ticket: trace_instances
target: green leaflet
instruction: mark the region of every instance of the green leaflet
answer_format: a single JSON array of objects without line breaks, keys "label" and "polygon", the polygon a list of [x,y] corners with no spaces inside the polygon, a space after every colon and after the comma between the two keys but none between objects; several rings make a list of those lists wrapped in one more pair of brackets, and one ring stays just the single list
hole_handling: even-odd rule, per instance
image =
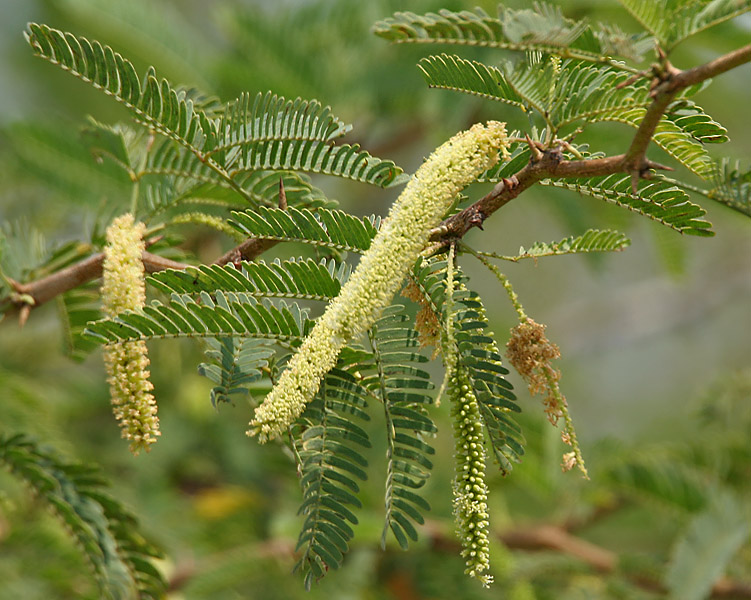
[{"label": "green leaflet", "polygon": [[581,121],[597,120],[598,115],[649,104],[647,80],[643,78],[631,85],[619,88],[615,86],[628,80],[629,74],[621,69],[610,65],[594,65],[578,60],[565,60],[555,68],[549,62],[542,65],[538,62],[502,63],[500,67],[489,66],[477,61],[470,61],[454,55],[441,54],[424,58],[418,63],[430,87],[460,91],[507,103],[523,110],[534,109],[557,128]]},{"label": "green leaflet", "polygon": [[[666,113],[657,125],[652,140],[675,159],[696,174],[705,179],[712,175],[712,161],[703,143],[721,143],[727,140],[726,130],[704,113],[697,107],[693,106],[692,114]],[[602,113],[596,120],[621,122],[635,128],[639,126],[646,111],[642,106],[631,109]]]},{"label": "green leaflet", "polygon": [[168,305],[155,300],[138,312],[128,311],[112,319],[104,319],[90,323],[83,334],[89,338],[103,344],[113,342],[190,337],[230,337],[245,336],[291,342],[304,336],[310,326],[306,310],[302,310],[295,304],[288,304],[283,301],[273,305],[267,298],[260,302],[248,294],[216,291],[216,302],[204,291],[200,296],[200,303],[188,295],[174,295]]},{"label": "green leaflet", "polygon": [[76,360],[82,360],[91,352],[98,347],[97,343],[83,335],[88,323],[103,317],[100,306],[99,282],[95,281],[78,287],[67,292],[58,298],[58,305],[60,316],[63,326],[63,341],[66,354]]},{"label": "green leaflet", "polygon": [[299,512],[305,518],[296,548],[303,552],[295,568],[303,571],[306,589],[310,589],[314,580],[321,579],[329,569],[336,569],[340,566],[354,532],[351,527],[359,522],[352,510],[362,507],[357,495],[359,488],[356,480],[366,480],[367,461],[359,449],[371,447],[367,434],[347,413],[368,420],[365,412],[367,391],[360,387],[353,376],[346,371],[346,354],[337,367],[327,375],[316,399],[309,404],[293,430],[294,436],[293,446],[299,461],[303,499]]},{"label": "green leaflet", "polygon": [[63,461],[53,452],[41,448],[23,434],[0,435],[0,461],[16,476],[25,481],[50,508],[77,540],[79,549],[91,566],[103,598],[124,600],[135,597],[154,600],[165,597],[167,583],[154,565],[153,560],[161,557],[161,553],[144,539],[134,516],[107,492],[108,485],[95,468],[78,463]]},{"label": "green leaflet", "polygon": [[267,341],[250,338],[223,338],[206,340],[209,347],[205,352],[206,356],[211,362],[201,363],[198,367],[198,373],[207,378],[215,384],[210,393],[211,404],[216,408],[219,402],[231,402],[234,395],[248,393],[247,385],[256,381],[262,377],[261,368],[268,366],[269,360],[275,353],[274,349],[269,347]]},{"label": "green leaflet", "polygon": [[746,215],[751,216],[751,169],[743,170],[738,162],[732,163],[727,158],[717,164],[712,178],[713,188],[702,192],[708,197]]},{"label": "green leaflet", "polygon": [[153,286],[168,294],[197,294],[201,292],[212,293],[216,291],[242,293],[258,298],[269,297],[281,297],[295,299],[329,300],[338,294],[342,283],[348,278],[351,268],[345,263],[338,263],[332,260],[317,262],[311,259],[300,259],[271,262],[244,262],[238,267],[232,264],[222,266],[212,265],[204,265],[183,270],[165,270],[152,274],[148,280]]},{"label": "green leaflet", "polygon": [[503,256],[495,253],[481,252],[476,253],[484,256],[516,262],[523,259],[583,253],[596,252],[621,251],[630,245],[630,239],[622,233],[611,230],[599,230],[591,229],[579,236],[570,236],[559,241],[547,243],[543,242],[535,242],[528,248],[520,247],[518,255],[514,256]]},{"label": "green leaflet", "polygon": [[376,158],[354,145],[332,145],[331,140],[348,132],[348,127],[331,114],[330,109],[313,100],[288,100],[272,94],[245,95],[227,104],[222,117],[217,117],[214,104],[208,104],[204,110],[205,100],[192,90],[176,89],[165,79],[158,79],[153,67],[140,79],[131,62],[108,46],[43,25],[31,23],[25,35],[35,54],[53,63],[113,97],[128,108],[137,122],[178,144],[160,143],[149,158],[148,172],[186,176],[199,181],[228,185],[248,199],[239,182],[258,170],[298,170],[339,176],[384,187],[403,183],[406,177],[393,162]]},{"label": "green leaflet", "polygon": [[332,114],[330,107],[324,106],[316,100],[304,100],[300,98],[289,100],[270,92],[265,94],[259,93],[255,95],[244,93],[235,101],[228,103],[222,118],[218,123],[219,140],[210,153],[223,152],[235,147],[241,147],[250,142],[284,139],[330,141],[343,135],[351,130],[351,126],[345,124]]}]

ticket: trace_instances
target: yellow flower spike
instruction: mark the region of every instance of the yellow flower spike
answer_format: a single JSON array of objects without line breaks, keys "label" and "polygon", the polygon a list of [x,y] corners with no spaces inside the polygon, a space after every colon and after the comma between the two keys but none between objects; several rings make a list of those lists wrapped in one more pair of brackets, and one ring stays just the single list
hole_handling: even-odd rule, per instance
[{"label": "yellow flower spike", "polygon": [[[153,386],[149,379],[149,360],[145,342],[137,341],[111,344],[104,347],[104,356],[114,413],[120,425],[123,438],[130,440],[130,451],[136,454],[143,449],[147,450],[160,434],[156,402],[152,394]],[[146,297],[142,253],[145,248],[143,236],[146,226],[142,223],[135,224],[133,216],[128,213],[113,220],[106,233],[107,244],[104,251],[102,295],[103,309],[107,316],[112,317],[126,310],[135,310],[144,306]]]},{"label": "yellow flower spike", "polygon": [[394,296],[407,272],[427,244],[431,229],[437,225],[460,191],[497,162],[499,151],[506,152],[508,141],[504,123],[492,121],[485,125],[477,124],[468,130],[457,134],[438,148],[417,171],[395,203],[376,236],[353,274],[316,324],[312,332],[295,355],[275,386],[255,412],[248,434],[258,436],[261,443],[274,438],[285,432],[315,395],[325,374],[334,366],[341,350],[348,341],[371,326]]}]

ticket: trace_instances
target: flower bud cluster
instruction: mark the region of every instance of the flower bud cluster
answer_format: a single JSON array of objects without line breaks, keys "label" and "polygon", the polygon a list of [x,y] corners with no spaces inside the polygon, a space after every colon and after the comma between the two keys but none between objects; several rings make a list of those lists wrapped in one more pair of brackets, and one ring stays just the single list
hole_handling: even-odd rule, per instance
[{"label": "flower bud cluster", "polygon": [[[145,341],[135,341],[110,344],[104,347],[104,362],[108,374],[113,410],[121,428],[122,437],[130,441],[130,451],[136,454],[143,449],[147,450],[160,434],[156,402],[152,394],[153,386],[149,379],[149,361]],[[142,254],[145,247],[143,240],[145,225],[141,223],[135,224],[133,216],[128,213],[115,219],[107,230],[107,244],[104,250],[102,297],[104,313],[113,318],[123,311],[140,309],[145,303],[145,287]]]},{"label": "flower bud cluster", "polygon": [[483,436],[483,426],[478,402],[472,387],[470,377],[465,366],[457,365],[449,380],[449,393],[452,403],[452,414],[454,426],[456,472],[453,487],[454,498],[453,505],[458,534],[463,548],[462,555],[467,563],[465,573],[477,579],[487,588],[492,581],[492,576],[487,573],[489,566],[489,519],[487,503],[488,489],[486,482],[486,454]]},{"label": "flower bud cluster", "polygon": [[338,296],[333,300],[264,402],[257,408],[248,434],[257,434],[261,442],[275,438],[288,429],[317,391],[324,376],[335,364],[340,351],[347,342],[370,327],[389,303],[400,286],[405,275],[427,244],[431,229],[438,224],[459,192],[497,162],[499,149],[505,151],[508,142],[504,123],[492,121],[484,125],[478,124],[456,135],[437,149],[417,171],[395,203],[368,250]]}]

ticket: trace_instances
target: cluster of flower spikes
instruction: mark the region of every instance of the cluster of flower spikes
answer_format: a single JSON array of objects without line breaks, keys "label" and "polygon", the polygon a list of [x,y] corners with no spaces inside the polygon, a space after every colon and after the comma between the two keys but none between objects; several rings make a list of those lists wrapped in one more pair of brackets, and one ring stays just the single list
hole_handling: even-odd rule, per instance
[{"label": "cluster of flower spikes", "polygon": [[[145,341],[133,341],[109,344],[104,347],[104,357],[114,414],[121,428],[122,437],[130,441],[129,449],[136,455],[142,449],[147,451],[160,434],[156,402],[152,393],[153,386],[149,379],[149,361]],[[142,253],[145,247],[143,239],[145,228],[143,223],[136,224],[132,215],[127,213],[113,220],[106,233],[107,244],[104,251],[102,295],[103,309],[107,316],[114,317],[127,310],[136,310],[144,306],[146,297]]]},{"label": "cluster of flower spikes", "polygon": [[372,325],[400,287],[404,277],[428,242],[431,229],[438,224],[460,191],[497,162],[499,151],[506,152],[508,144],[505,124],[491,120],[485,125],[477,124],[468,130],[457,134],[438,148],[417,171],[395,203],[368,250],[338,296],[329,305],[272,390],[255,412],[248,434],[257,435],[261,443],[282,435],[297,418],[315,395],[325,374],[334,366],[339,354],[346,343]]}]

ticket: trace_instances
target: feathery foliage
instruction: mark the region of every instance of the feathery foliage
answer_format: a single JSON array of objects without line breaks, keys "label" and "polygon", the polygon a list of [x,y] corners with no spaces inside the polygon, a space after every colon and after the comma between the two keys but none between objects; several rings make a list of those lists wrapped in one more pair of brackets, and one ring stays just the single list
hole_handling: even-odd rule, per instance
[{"label": "feathery foliage", "polygon": [[611,230],[595,230],[591,229],[579,236],[570,236],[559,241],[547,243],[543,242],[536,242],[528,248],[520,247],[518,255],[512,256],[504,256],[494,253],[477,251],[477,254],[493,258],[516,262],[523,259],[530,258],[536,259],[541,257],[596,252],[604,252],[621,251],[630,245],[630,239],[622,233]]},{"label": "feathery foliage", "polygon": [[[492,333],[487,331],[488,323],[483,304],[478,294],[466,288],[467,277],[459,270],[455,275],[456,283],[452,301],[454,308],[454,338],[460,357],[459,362],[466,368],[480,407],[480,411],[493,452],[502,473],[506,474],[512,470],[513,464],[519,462],[523,453],[523,436],[511,413],[520,412],[511,384],[503,377],[509,372],[504,366]],[[446,290],[446,270],[447,264],[445,260],[432,259],[424,261],[413,269],[413,278],[422,293],[422,299],[438,317],[445,320]]]},{"label": "feathery foliage", "polygon": [[621,4],[639,21],[642,26],[654,35],[666,51],[670,51],[683,40],[699,32],[740,15],[751,10],[751,3],[747,0],[692,0],[685,2],[672,2],[665,0],[620,0]]},{"label": "feathery foliage", "polygon": [[297,304],[288,304],[283,301],[276,305],[265,299],[260,302],[248,294],[216,291],[216,303],[207,292],[200,293],[200,302],[196,302],[189,294],[174,295],[168,305],[155,300],[138,312],[128,311],[113,319],[104,319],[90,323],[84,334],[102,343],[187,337],[202,338],[247,336],[291,342],[302,337],[306,332],[310,322],[307,317],[307,310],[299,308]]},{"label": "feathery foliage", "polygon": [[361,253],[367,250],[380,224],[380,219],[374,218],[359,219],[339,210],[328,210],[320,209],[315,212],[304,209],[297,210],[291,207],[287,210],[261,207],[257,211],[233,212],[234,221],[230,223],[245,235],[259,239],[304,243],[344,251]]},{"label": "feathery foliage", "polygon": [[651,45],[649,40],[642,37],[629,38],[614,28],[595,31],[586,23],[565,18],[559,8],[546,3],[535,3],[531,9],[514,10],[499,5],[497,18],[490,16],[482,10],[453,12],[448,10],[420,15],[410,12],[400,12],[375,24],[373,30],[376,35],[395,43],[439,43],[460,45],[483,46],[520,51],[539,51],[559,54],[563,56],[584,60],[616,63],[605,56],[616,55],[638,59]]},{"label": "feathery foliage", "polygon": [[429,392],[433,387],[428,373],[418,366],[427,360],[416,348],[418,344],[416,331],[407,325],[409,318],[403,306],[393,305],[386,310],[369,332],[369,340],[373,353],[373,370],[363,378],[361,383],[381,399],[385,415],[387,447],[387,469],[385,498],[386,520],[381,545],[385,545],[387,532],[390,530],[401,547],[406,550],[410,539],[417,541],[417,532],[413,523],[422,525],[424,521],[423,512],[430,510],[430,505],[417,491],[426,483],[433,465],[431,457],[436,451],[424,439],[438,430],[426,410],[434,402]]},{"label": "feathery foliage", "polygon": [[672,557],[665,576],[665,581],[670,591],[670,599],[699,600],[708,596],[714,583],[724,570],[732,557],[750,536],[751,530],[748,523],[748,509],[729,493],[716,492],[706,509],[694,517],[684,535],[679,538],[673,549]]},{"label": "feathery foliage", "polygon": [[680,232],[700,236],[710,236],[715,234],[711,231],[711,224],[701,218],[707,213],[703,208],[689,201],[687,194],[675,186],[660,181],[640,182],[637,195],[632,192],[630,176],[616,174],[607,176],[563,179],[558,180],[548,179],[541,181],[542,185],[568,189],[612,203],[638,213]]},{"label": "feathery foliage", "polygon": [[198,373],[213,382],[215,386],[210,390],[210,398],[213,406],[217,408],[218,402],[231,402],[234,395],[248,393],[248,385],[262,378],[263,374],[261,369],[267,367],[270,359],[275,353],[266,340],[239,337],[234,338],[206,339],[209,348],[205,351],[206,356],[211,362],[198,364]]},{"label": "feathery foliage", "polygon": [[338,264],[333,260],[316,263],[313,259],[278,261],[268,264],[262,261],[253,263],[244,261],[239,268],[233,264],[192,267],[182,270],[166,270],[153,274],[149,279],[150,284],[166,293],[186,294],[211,293],[218,291],[243,293],[256,298],[271,297],[280,297],[299,299],[327,300],[337,295],[341,284],[349,276],[349,269],[345,262]]},{"label": "feathery foliage", "polygon": [[78,463],[64,461],[53,451],[41,447],[23,434],[0,435],[0,462],[16,476],[23,480],[50,508],[70,532],[90,565],[103,597],[118,600],[135,597],[156,599],[164,597],[166,583],[152,561],[161,557],[160,552],[145,539],[139,530],[135,517],[107,492],[108,485],[97,469]]},{"label": "feathery foliage", "polygon": [[702,190],[701,193],[714,200],[747,216],[751,216],[751,169],[742,170],[738,161],[734,163],[728,159],[724,159],[716,165],[714,174],[710,181],[715,185],[709,190]]},{"label": "feathery foliage", "polygon": [[367,421],[369,417],[365,411],[367,393],[346,370],[347,353],[340,358],[338,368],[331,371],[321,387],[318,398],[309,404],[294,428],[293,447],[298,458],[304,499],[298,512],[305,517],[296,548],[303,553],[296,567],[304,573],[306,589],[310,589],[314,581],[324,576],[328,569],[338,569],[354,533],[351,526],[359,522],[350,507],[361,508],[362,504],[356,495],[360,491],[356,479],[365,481],[368,463],[360,450],[371,446],[367,433],[358,425],[353,417]]},{"label": "feathery foliage", "polygon": [[140,80],[132,63],[108,46],[42,25],[31,23],[26,34],[27,40],[36,54],[113,97],[128,108],[137,122],[177,143],[162,142],[149,159],[149,172],[170,174],[228,185],[243,196],[249,198],[236,179],[260,170],[299,170],[345,177],[383,187],[402,183],[401,170],[392,162],[379,159],[353,145],[332,145],[329,140],[347,133],[348,127],[332,115],[329,109],[316,101],[286,100],[271,93],[242,96],[225,107],[223,116],[219,117],[214,103],[209,103],[210,111],[202,108],[203,99],[192,90],[176,89],[165,79],[159,79],[151,67]]}]

